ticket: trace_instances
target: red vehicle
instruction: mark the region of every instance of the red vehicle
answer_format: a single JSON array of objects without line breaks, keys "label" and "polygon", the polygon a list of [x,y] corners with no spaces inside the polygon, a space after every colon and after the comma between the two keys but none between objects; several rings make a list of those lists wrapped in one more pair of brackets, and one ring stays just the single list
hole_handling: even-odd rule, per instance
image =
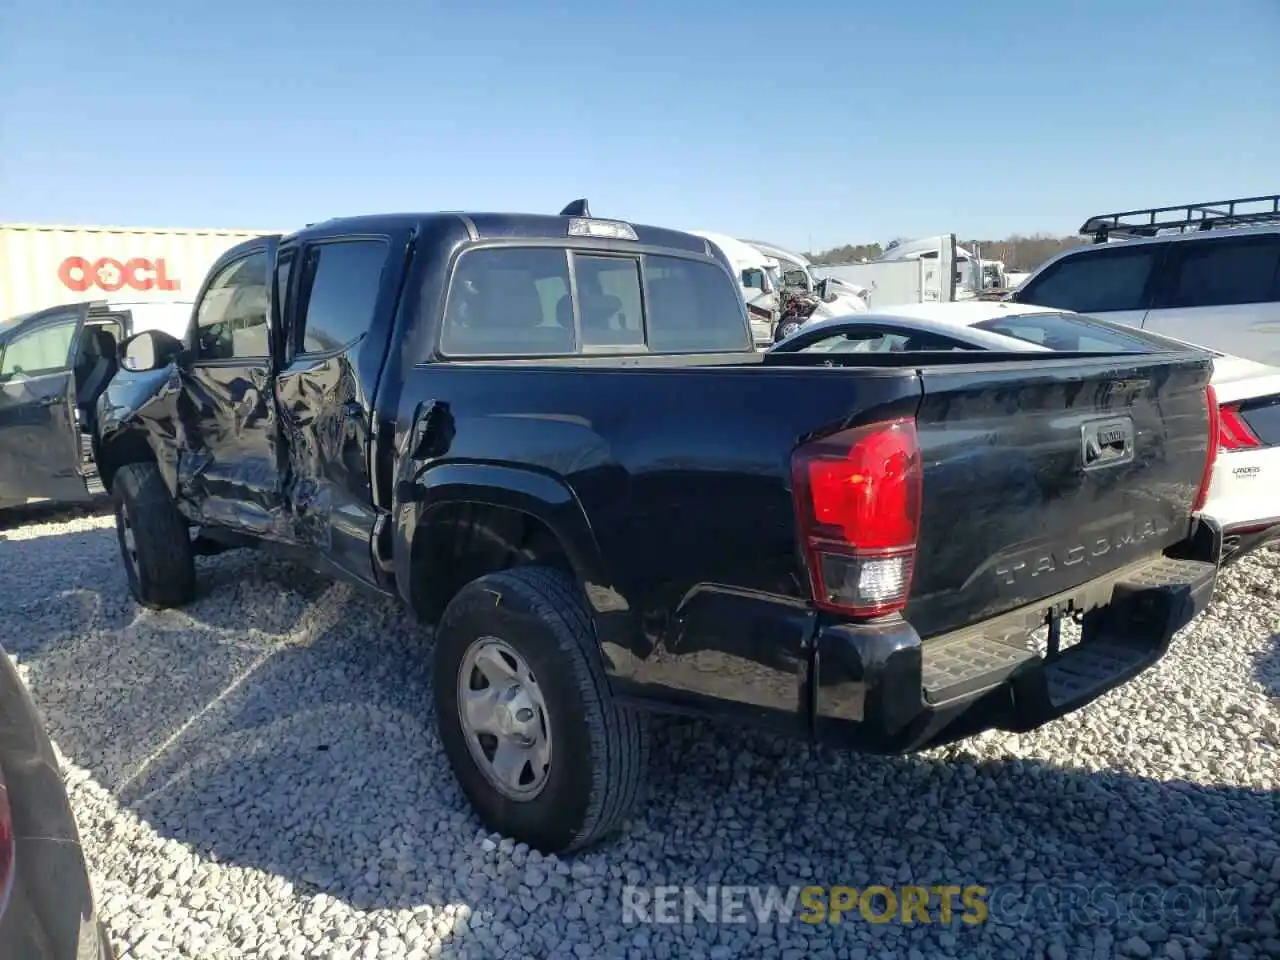
[{"label": "red vehicle", "polygon": [[114,956],[101,923],[97,920],[90,880],[80,845],[79,834],[55,756],[41,718],[11,659],[0,649],[0,958],[7,960],[110,960]]}]

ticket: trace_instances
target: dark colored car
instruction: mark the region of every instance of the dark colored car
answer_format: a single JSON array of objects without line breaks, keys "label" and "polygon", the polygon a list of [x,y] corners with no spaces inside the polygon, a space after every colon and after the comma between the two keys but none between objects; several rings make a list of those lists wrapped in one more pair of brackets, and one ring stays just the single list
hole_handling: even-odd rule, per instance
[{"label": "dark colored car", "polygon": [[104,492],[94,460],[92,442],[97,401],[118,369],[117,346],[145,322],[169,322],[175,310],[190,311],[190,304],[93,301],[58,305],[18,317],[0,327],[0,510],[36,500],[66,503],[85,502]]},{"label": "dark colored car", "polygon": [[80,845],[79,834],[53,750],[37,710],[11,659],[0,649],[0,958],[7,960],[110,960],[112,953],[105,931],[97,920],[90,881]]},{"label": "dark colored car", "polygon": [[[860,750],[911,752],[992,726],[1026,730],[1073,710],[1153,664],[1207,601],[1215,582],[1221,532],[1191,518],[1213,457],[1206,392],[1212,361],[1199,351],[831,356],[757,354],[729,262],[702,237],[592,217],[581,208],[558,216],[444,213],[346,218],[244,243],[221,257],[199,293],[188,343],[147,332],[126,343],[123,368],[100,402],[96,459],[114,500],[128,584],[142,604],[182,605],[194,595],[194,554],[241,546],[268,548],[402,602],[435,630],[435,705],[440,737],[464,791],[489,826],[546,851],[584,847],[622,821],[645,774],[646,710],[710,713]],[[1042,657],[1026,645],[1028,633],[1066,616],[1083,621],[1084,641]]]}]

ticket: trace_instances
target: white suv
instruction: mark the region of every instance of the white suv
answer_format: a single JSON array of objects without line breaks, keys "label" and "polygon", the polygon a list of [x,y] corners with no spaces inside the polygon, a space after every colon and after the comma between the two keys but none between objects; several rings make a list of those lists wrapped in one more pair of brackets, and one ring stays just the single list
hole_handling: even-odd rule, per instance
[{"label": "white suv", "polygon": [[1266,364],[1280,366],[1280,195],[1214,203],[1126,212],[1089,218],[1079,232],[1095,237],[1095,244],[1071,249],[1050,260],[1028,277],[1008,300],[1090,314]]}]

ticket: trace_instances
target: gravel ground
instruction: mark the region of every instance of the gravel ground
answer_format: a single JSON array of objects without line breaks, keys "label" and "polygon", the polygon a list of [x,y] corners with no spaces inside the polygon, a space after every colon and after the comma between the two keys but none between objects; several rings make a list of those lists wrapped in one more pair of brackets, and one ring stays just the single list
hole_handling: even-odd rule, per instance
[{"label": "gravel ground", "polygon": [[[1029,735],[992,734],[912,758],[868,758],[793,747],[766,737],[700,722],[658,721],[650,792],[621,836],[577,858],[544,858],[485,834],[455,786],[433,728],[426,638],[390,603],[372,602],[293,567],[243,552],[200,561],[201,596],[188,610],[151,613],[128,600],[109,516],[28,511],[0,521],[0,639],[22,666],[60,750],[103,915],[123,956],[141,958],[728,957],[1255,957],[1280,955],[1280,553],[1265,552],[1226,575],[1210,613],[1184,632],[1162,665],[1083,711]],[[639,924],[623,921],[623,885],[984,884],[992,916],[986,924],[874,925],[852,914],[841,923]],[[1098,916],[1068,909],[1082,890],[1114,908]]]}]

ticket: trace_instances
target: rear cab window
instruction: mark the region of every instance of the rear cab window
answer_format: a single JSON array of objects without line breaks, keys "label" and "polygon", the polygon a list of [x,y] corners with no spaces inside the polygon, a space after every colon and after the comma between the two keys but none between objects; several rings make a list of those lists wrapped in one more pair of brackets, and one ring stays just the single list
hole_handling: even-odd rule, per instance
[{"label": "rear cab window", "polygon": [[649,348],[654,352],[689,353],[728,352],[752,349],[752,340],[738,289],[726,272],[712,263],[670,256],[654,255],[645,258],[649,296],[648,313]]},{"label": "rear cab window", "polygon": [[575,248],[502,246],[471,249],[460,255],[451,280],[440,337],[440,352],[447,357],[555,357],[581,354],[710,353],[752,350],[752,342],[736,280],[717,264],[692,258],[652,254],[624,254]]},{"label": "rear cab window", "polygon": [[606,257],[580,254],[574,256],[578,311],[583,346],[644,346],[645,340],[640,264],[637,259],[628,257]]},{"label": "rear cab window", "polygon": [[567,252],[560,248],[491,248],[466,251],[458,260],[450,287],[441,334],[440,351],[450,356],[557,356],[576,352],[574,312],[571,295]]}]

